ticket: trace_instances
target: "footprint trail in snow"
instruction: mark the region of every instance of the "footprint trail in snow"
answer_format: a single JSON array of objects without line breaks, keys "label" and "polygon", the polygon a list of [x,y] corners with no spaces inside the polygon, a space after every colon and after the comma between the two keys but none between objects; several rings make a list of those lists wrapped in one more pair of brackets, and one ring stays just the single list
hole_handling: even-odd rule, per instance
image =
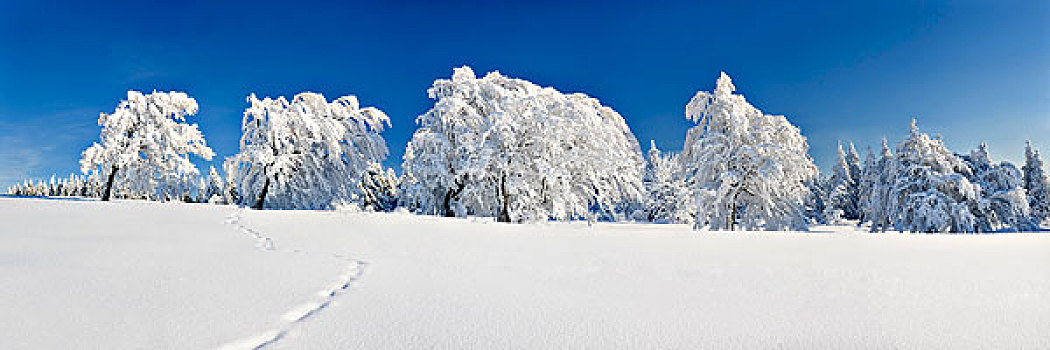
[{"label": "footprint trail in snow", "polygon": [[[367,262],[336,254],[331,254],[331,257],[347,264],[345,271],[341,274],[327,287],[318,292],[315,300],[298,305],[281,316],[281,323],[277,328],[239,339],[222,345],[219,349],[228,350],[259,349],[274,344],[300,323],[314,316],[326,308],[340,296],[348,291],[352,282],[358,279],[363,275]],[[240,232],[253,238],[256,242],[256,248],[263,251],[275,251],[280,252],[272,239],[261,232],[250,228],[243,225],[241,216],[246,209],[240,208],[226,218],[225,223],[233,226]],[[299,250],[295,250],[290,253],[305,253]]]}]

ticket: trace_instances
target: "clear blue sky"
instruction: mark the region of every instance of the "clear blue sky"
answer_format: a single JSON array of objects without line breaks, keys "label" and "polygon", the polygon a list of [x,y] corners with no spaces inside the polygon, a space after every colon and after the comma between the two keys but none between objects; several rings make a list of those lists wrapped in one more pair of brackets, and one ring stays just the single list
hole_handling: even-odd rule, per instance
[{"label": "clear blue sky", "polygon": [[0,0],[0,185],[5,186],[25,178],[77,172],[80,151],[98,138],[97,113],[111,111],[128,90],[185,90],[202,105],[197,121],[220,160],[237,151],[241,116],[248,93],[273,96],[314,90],[332,98],[347,94],[357,95],[364,105],[378,106],[391,116],[394,127],[384,134],[391,149],[390,165],[396,168],[415,127],[414,119],[432,104],[424,92],[435,78],[449,77],[454,66],[468,64],[480,73],[495,70],[567,92],[586,92],[620,112],[644,146],[651,138],[666,150],[679,150],[690,124],[683,116],[684,105],[697,90],[711,90],[720,70],[728,72],[747,99],[768,113],[785,115],[809,137],[812,155],[823,169],[830,165],[837,140],[855,140],[862,151],[885,137],[896,143],[907,131],[910,118],[917,115],[923,129],[943,136],[955,152],[965,152],[985,140],[996,159],[1020,160],[1025,139],[1030,139],[1050,157],[1050,1],[904,1],[860,3],[835,1],[788,4],[778,1],[583,3],[568,5],[555,1],[441,3],[437,1],[356,3],[184,1],[174,2],[17,1]]}]

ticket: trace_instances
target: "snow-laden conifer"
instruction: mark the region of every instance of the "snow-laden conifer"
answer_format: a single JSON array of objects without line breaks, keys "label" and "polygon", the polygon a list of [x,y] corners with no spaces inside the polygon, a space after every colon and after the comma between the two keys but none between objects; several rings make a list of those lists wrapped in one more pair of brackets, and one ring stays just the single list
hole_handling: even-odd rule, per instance
[{"label": "snow-laden conifer", "polygon": [[490,216],[506,222],[589,218],[595,215],[610,218],[618,216],[627,203],[636,203],[641,199],[643,160],[638,143],[620,115],[594,98],[581,93],[565,94],[549,87],[545,88],[524,80],[506,77],[494,71],[479,79],[469,67],[455,68],[451,79],[438,79],[428,91],[428,96],[436,101],[433,107],[416,120],[419,126],[407,148],[403,166],[405,174],[403,200],[407,206],[419,212],[450,216]]},{"label": "snow-laden conifer", "polygon": [[209,160],[215,154],[206,144],[203,136],[195,124],[186,124],[186,118],[197,113],[198,106],[196,101],[183,92],[155,92],[146,95],[136,91],[128,91],[126,100],[121,101],[112,114],[101,113],[98,122],[101,127],[100,140],[84,151],[80,162],[82,172],[107,178],[101,197],[103,201],[109,200],[115,187],[134,195],[163,200],[180,198],[195,188],[199,172],[188,156],[193,154]]},{"label": "snow-laden conifer", "polygon": [[685,181],[676,175],[677,155],[660,151],[656,146],[655,142],[651,141],[650,149],[648,153],[648,163],[643,177],[646,190],[648,194],[643,205],[646,213],[645,219],[651,222],[662,223],[692,223],[696,214],[695,199]]},{"label": "snow-laden conifer", "polygon": [[941,140],[920,132],[914,119],[909,136],[898,145],[892,160],[883,170],[883,176],[876,190],[881,200],[870,211],[877,213],[872,226],[872,231],[885,231],[891,229],[914,232],[976,232],[979,228],[977,218],[971,209],[976,207],[980,197],[980,186],[972,183],[967,179],[972,176],[971,170],[962,159],[947,149]]},{"label": "snow-laden conifer", "polygon": [[843,217],[852,220],[860,219],[861,215],[860,204],[860,179],[863,175],[863,167],[862,162],[853,142],[849,142],[845,155],[845,159],[850,175],[851,181],[847,191],[848,195],[848,204],[843,207]]},{"label": "snow-laden conifer", "polygon": [[835,222],[839,219],[856,219],[860,216],[858,207],[859,197],[859,193],[858,179],[861,175],[858,167],[851,163],[855,155],[855,149],[848,157],[840,142],[837,151],[837,155],[836,162],[826,183],[827,205],[835,214],[828,216],[829,221]]},{"label": "snow-laden conifer", "polygon": [[72,174],[65,178],[59,178],[52,175],[49,181],[24,179],[22,183],[11,186],[6,191],[7,195],[34,197],[59,196],[99,197],[100,193],[96,189],[100,187],[97,183],[96,177]]},{"label": "snow-laden conifer", "polygon": [[826,192],[827,186],[826,184],[828,179],[816,176],[804,183],[809,192],[803,202],[804,212],[808,223],[813,224],[823,224],[836,223],[836,219],[841,218],[841,213],[829,208],[826,203],[828,196]]},{"label": "snow-laden conifer", "polygon": [[224,203],[223,197],[225,181],[218,173],[214,166],[211,166],[206,180],[205,178],[201,180],[205,183],[202,188],[201,202],[209,202]]},{"label": "snow-laden conifer", "polygon": [[806,183],[817,176],[817,170],[808,154],[808,144],[798,129],[783,116],[768,115],[748,103],[742,95],[734,94],[735,88],[728,76],[722,73],[713,92],[699,91],[686,106],[686,117],[698,124],[689,131],[680,159],[684,173],[698,197],[698,209],[695,226],[719,230],[732,230],[739,225],[746,229],[785,230],[789,229],[804,230],[807,226],[803,202],[809,193]]},{"label": "snow-laden conifer", "polygon": [[1042,223],[1050,219],[1050,181],[1046,175],[1043,161],[1038,150],[1033,149],[1030,142],[1026,142],[1025,161],[1023,168],[1023,181],[1029,201],[1032,217],[1036,223]]},{"label": "snow-laden conifer", "polygon": [[983,232],[1010,229],[1015,231],[1030,230],[1036,226],[1030,215],[1029,203],[1026,195],[1021,171],[1012,164],[1005,162],[994,164],[989,157],[986,144],[982,143],[968,155],[962,157],[971,168],[972,174],[970,181],[980,186],[980,197],[976,208],[970,208],[978,220],[978,229]]},{"label": "snow-laden conifer", "polygon": [[258,209],[329,209],[334,202],[348,201],[359,204],[362,197],[360,182],[366,170],[382,161],[389,154],[385,142],[379,134],[390,122],[388,116],[376,107],[360,107],[356,96],[343,96],[329,103],[322,94],[306,92],[295,95],[290,101],[283,97],[258,99],[254,93],[247,98],[249,106],[244,112],[240,152],[227,159],[224,166],[240,203]]},{"label": "snow-laden conifer", "polygon": [[890,189],[894,176],[888,172],[893,160],[893,155],[887,140],[883,138],[879,154],[874,153],[869,147],[859,184],[859,207],[861,214],[861,222],[871,222],[872,230],[878,230],[889,226],[888,213],[881,211],[887,206],[886,202],[890,200]]},{"label": "snow-laden conifer", "polygon": [[[846,164],[848,165],[850,173],[855,182],[855,186],[859,187],[859,180],[862,175],[864,165],[856,148],[853,142],[850,141],[846,150],[845,156]],[[858,188],[853,191],[859,192]]]},{"label": "snow-laden conifer", "polygon": [[358,185],[362,196],[359,204],[363,209],[371,211],[390,211],[396,208],[398,201],[398,195],[399,179],[392,169],[388,168],[383,168],[380,163],[375,163],[366,169]]}]

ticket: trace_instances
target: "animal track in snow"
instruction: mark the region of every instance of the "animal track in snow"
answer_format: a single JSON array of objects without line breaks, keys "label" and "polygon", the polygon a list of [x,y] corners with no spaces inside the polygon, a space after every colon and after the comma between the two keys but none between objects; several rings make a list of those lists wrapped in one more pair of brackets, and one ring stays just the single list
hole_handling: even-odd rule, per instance
[{"label": "animal track in snow", "polygon": [[[273,344],[284,336],[298,324],[310,318],[329,306],[337,298],[348,291],[352,282],[358,279],[363,275],[367,262],[355,259],[339,254],[331,254],[332,258],[339,260],[348,264],[345,272],[337,277],[329,286],[316,293],[317,299],[299,305],[284,314],[281,318],[281,324],[275,329],[233,341],[218,347],[223,350],[259,349]],[[257,248],[264,251],[278,251],[273,240],[261,232],[247,227],[243,225],[241,215],[245,209],[241,208],[227,217],[225,223],[233,226],[239,231],[255,239]],[[287,252],[294,253],[309,253],[298,249],[294,249]]]},{"label": "animal track in snow", "polygon": [[241,224],[241,216],[244,208],[240,208],[232,214],[227,217],[225,223],[232,225],[245,234],[252,237],[256,240],[256,247],[262,250],[271,251],[276,250],[276,246],[272,239],[253,229],[247,227]]}]

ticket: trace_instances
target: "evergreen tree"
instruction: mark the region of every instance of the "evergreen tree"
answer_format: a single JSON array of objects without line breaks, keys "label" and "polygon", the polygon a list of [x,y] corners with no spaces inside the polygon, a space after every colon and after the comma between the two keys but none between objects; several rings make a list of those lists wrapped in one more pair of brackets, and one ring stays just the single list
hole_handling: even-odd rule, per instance
[{"label": "evergreen tree", "polygon": [[826,185],[827,204],[834,214],[830,214],[828,221],[837,222],[839,218],[855,220],[860,218],[859,203],[860,199],[859,186],[859,179],[862,175],[858,164],[859,160],[851,143],[850,153],[845,153],[840,142],[838,146],[838,157]]},{"label": "evergreen tree", "polygon": [[1046,221],[1050,216],[1050,181],[1048,181],[1043,162],[1039,151],[1032,148],[1030,141],[1026,143],[1026,162],[1022,169],[1024,188],[1026,189],[1033,218],[1036,223],[1041,223]]},{"label": "evergreen tree", "polygon": [[836,212],[830,212],[826,202],[828,196],[826,192],[828,179],[817,176],[812,179],[806,181],[805,185],[809,190],[809,194],[804,201],[804,211],[808,222],[812,224],[826,224],[833,223],[835,220],[829,220],[829,216],[833,218],[838,218],[842,216]]},{"label": "evergreen tree", "polygon": [[644,177],[645,187],[648,193],[644,206],[647,210],[646,219],[651,222],[660,223],[692,223],[696,213],[695,200],[685,182],[676,176],[675,171],[677,164],[677,157],[673,154],[661,152],[656,146],[655,142],[651,141],[650,149],[648,153],[648,162]]},{"label": "evergreen tree", "polygon": [[208,178],[205,180],[205,184],[201,200],[203,202],[210,202],[214,200],[217,201],[222,202],[224,185],[225,182],[223,178],[219,175],[214,166],[211,166],[209,171]]},{"label": "evergreen tree", "polygon": [[1017,231],[1033,229],[1035,225],[1031,219],[1028,200],[1023,187],[1022,174],[1015,166],[1005,161],[1000,164],[994,164],[989,157],[986,144],[982,143],[968,155],[962,157],[970,167],[971,171],[970,182],[980,186],[980,198],[971,210],[976,215],[978,223],[978,229],[983,232],[988,232],[1003,229],[1011,229]]},{"label": "evergreen tree", "polygon": [[363,209],[370,211],[390,211],[396,208],[398,200],[398,195],[399,179],[391,168],[383,168],[379,163],[375,163],[362,174],[362,178],[359,184],[360,202]]},{"label": "evergreen tree", "polygon": [[873,192],[869,208],[873,231],[884,231],[889,229],[914,232],[976,232],[979,228],[977,219],[970,209],[977,206],[980,187],[971,183],[968,179],[972,175],[969,167],[958,157],[949,151],[940,140],[919,131],[914,119],[909,136],[898,145],[895,154],[885,166]]}]

